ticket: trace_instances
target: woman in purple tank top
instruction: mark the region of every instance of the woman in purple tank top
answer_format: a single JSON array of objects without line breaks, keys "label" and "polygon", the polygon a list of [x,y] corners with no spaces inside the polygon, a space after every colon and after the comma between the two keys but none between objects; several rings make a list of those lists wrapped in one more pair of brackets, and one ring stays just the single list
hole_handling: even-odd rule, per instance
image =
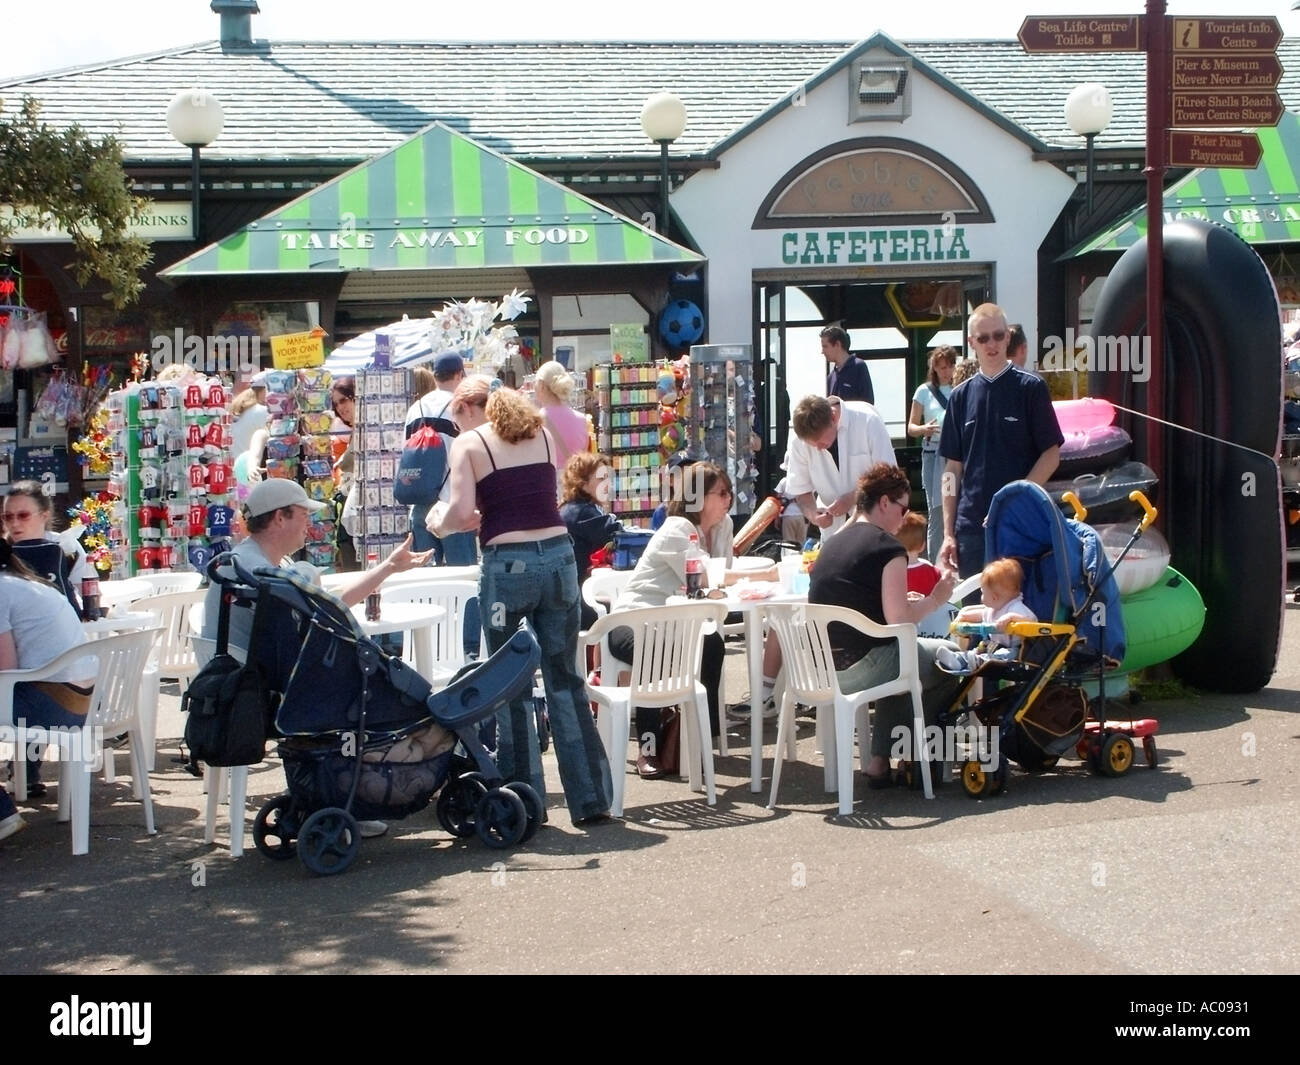
[{"label": "woman in purple tank top", "polygon": [[[494,652],[506,643],[524,618],[530,622],[541,646],[543,678],[560,777],[573,823],[582,824],[607,819],[612,790],[609,764],[587,702],[584,681],[575,664],[580,612],[579,586],[572,542],[556,505],[554,443],[526,396],[478,376],[460,383],[449,411],[462,430],[451,448],[451,498],[436,535],[478,529],[482,546],[479,605],[489,650]],[[534,716],[527,700],[521,697],[497,715],[498,768],[507,781],[525,780],[545,799],[546,795]],[[487,421],[477,425],[477,408],[482,407]]]}]

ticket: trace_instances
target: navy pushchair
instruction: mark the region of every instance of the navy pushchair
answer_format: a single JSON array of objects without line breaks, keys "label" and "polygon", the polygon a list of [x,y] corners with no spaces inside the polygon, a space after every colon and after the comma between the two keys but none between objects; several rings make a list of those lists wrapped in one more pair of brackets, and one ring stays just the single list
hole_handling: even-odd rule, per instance
[{"label": "navy pushchair", "polygon": [[235,603],[256,605],[248,660],[258,666],[272,695],[267,720],[286,774],[288,791],[264,805],[254,821],[254,841],[260,853],[279,861],[297,856],[308,870],[322,876],[344,871],[359,853],[359,820],[397,820],[424,809],[438,793],[436,812],[442,827],[460,838],[476,834],[490,847],[509,847],[532,838],[544,818],[543,802],[527,782],[505,783],[480,739],[478,726],[531,687],[541,656],[536,637],[526,623],[488,660],[469,664],[439,691],[403,661],[388,654],[362,632],[351,612],[341,601],[287,570],[262,568],[250,573],[230,554],[213,559],[208,576],[223,587],[222,612]]},{"label": "navy pushchair", "polygon": [[[980,758],[968,755],[960,764],[962,787],[972,797],[1001,793],[1006,787],[1009,761],[1032,773],[1052,768],[1062,756],[1074,752],[1099,773],[1121,775],[1133,761],[1133,738],[1142,738],[1149,765],[1155,765],[1154,721],[1108,721],[1105,716],[1104,673],[1119,666],[1125,654],[1125,633],[1114,569],[1156,516],[1145,497],[1139,499],[1145,515],[1117,560],[1111,564],[1094,529],[1079,520],[1066,519],[1044,488],[1028,481],[1014,481],[995,493],[986,522],[986,559],[1015,558],[1023,568],[1022,598],[1040,622],[1013,622],[1009,634],[1023,639],[1017,659],[986,658],[974,672],[966,675],[950,709],[938,717],[941,727],[953,726],[967,712],[985,732],[979,738]],[[953,623],[957,635],[988,637],[995,631],[988,625]],[[979,679],[986,681],[983,698],[968,706],[965,699]],[[1084,684],[1096,680],[1100,692],[1095,706],[1086,695]]]}]

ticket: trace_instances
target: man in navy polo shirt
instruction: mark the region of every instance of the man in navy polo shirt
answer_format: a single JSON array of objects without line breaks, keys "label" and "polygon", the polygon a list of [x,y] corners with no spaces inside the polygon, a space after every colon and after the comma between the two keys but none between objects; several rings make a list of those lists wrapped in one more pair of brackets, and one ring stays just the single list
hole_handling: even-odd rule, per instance
[{"label": "man in navy polo shirt", "polygon": [[870,372],[866,362],[859,357],[849,352],[849,334],[840,326],[828,326],[820,332],[822,352],[830,365],[827,381],[827,397],[836,396],[844,400],[864,402],[874,404],[874,392]]},{"label": "man in navy polo shirt", "polygon": [[956,569],[963,578],[979,573],[985,565],[985,520],[994,493],[1013,480],[1028,479],[1043,486],[1056,470],[1063,438],[1046,384],[1035,375],[1019,369],[1007,359],[1008,327],[1003,309],[990,303],[977,307],[971,316],[969,341],[979,361],[979,372],[952,391],[938,449],[946,462],[943,480],[944,538],[938,561],[943,568]]}]

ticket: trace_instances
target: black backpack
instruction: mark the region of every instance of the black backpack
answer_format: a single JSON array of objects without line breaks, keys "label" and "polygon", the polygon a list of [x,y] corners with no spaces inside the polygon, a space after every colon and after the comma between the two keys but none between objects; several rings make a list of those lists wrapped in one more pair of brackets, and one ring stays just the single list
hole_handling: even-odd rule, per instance
[{"label": "black backpack", "polygon": [[[261,667],[254,660],[244,665],[228,653],[229,624],[233,593],[222,591],[215,655],[192,680],[182,699],[181,709],[188,714],[184,737],[193,763],[201,762],[214,766],[240,766],[258,764],[264,758],[267,737],[271,732],[278,695],[270,687]],[[259,647],[266,614],[261,593],[255,606],[250,648]]]}]

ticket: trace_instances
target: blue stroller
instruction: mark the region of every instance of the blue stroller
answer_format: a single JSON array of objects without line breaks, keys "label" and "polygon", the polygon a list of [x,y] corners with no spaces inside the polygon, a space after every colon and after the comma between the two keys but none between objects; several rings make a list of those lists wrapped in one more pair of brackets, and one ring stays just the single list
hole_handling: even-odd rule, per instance
[{"label": "blue stroller", "polygon": [[[1127,771],[1133,760],[1133,736],[1143,737],[1148,764],[1155,766],[1154,721],[1110,722],[1105,718],[1105,672],[1118,666],[1125,654],[1125,633],[1114,569],[1157,515],[1141,493],[1133,493],[1145,514],[1114,565],[1107,558],[1096,530],[1078,520],[1066,519],[1046,491],[1030,481],[1016,481],[1002,488],[993,498],[986,523],[986,558],[1016,558],[1023,570],[1022,598],[1040,622],[1012,622],[1008,634],[1021,639],[1020,654],[1014,659],[986,658],[973,673],[967,674],[949,710],[939,715],[939,726],[948,728],[968,712],[982,730],[978,744],[981,757],[968,756],[960,762],[962,788],[972,797],[1000,794],[1006,787],[1009,761],[1032,773],[1048,769],[1073,750],[1097,772],[1117,776]],[[954,622],[955,634],[976,637],[993,636],[992,626]],[[966,706],[966,697],[980,678],[986,681],[983,698]],[[1100,692],[1095,706],[1089,701],[1082,684],[1096,680]]]},{"label": "blue stroller", "polygon": [[541,656],[536,637],[525,622],[504,646],[484,662],[470,663],[439,692],[404,662],[385,653],[361,631],[345,604],[287,570],[262,568],[251,574],[229,554],[218,556],[209,567],[209,577],[224,588],[221,611],[228,616],[232,603],[257,604],[248,661],[258,665],[273,696],[268,718],[286,774],[288,791],[265,804],[254,819],[254,841],[261,854],[278,861],[296,857],[315,875],[342,873],[355,859],[360,843],[359,820],[401,819],[427,807],[436,792],[438,821],[459,838],[477,834],[490,847],[505,848],[532,838],[544,818],[543,802],[529,783],[505,783],[479,737],[478,726],[530,687]]}]

